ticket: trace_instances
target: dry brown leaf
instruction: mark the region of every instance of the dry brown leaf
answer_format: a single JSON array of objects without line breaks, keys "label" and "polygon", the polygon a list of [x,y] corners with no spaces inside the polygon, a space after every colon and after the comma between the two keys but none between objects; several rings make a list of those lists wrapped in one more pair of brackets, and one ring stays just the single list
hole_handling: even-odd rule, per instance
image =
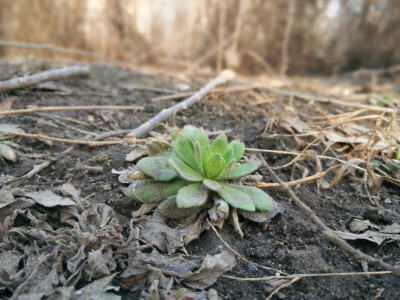
[{"label": "dry brown leaf", "polygon": [[[13,103],[16,99],[16,97],[12,97],[14,98],[11,98],[1,103],[0,104],[0,112],[8,111],[11,110],[11,107]],[[1,115],[0,118],[4,116],[5,115]]]}]

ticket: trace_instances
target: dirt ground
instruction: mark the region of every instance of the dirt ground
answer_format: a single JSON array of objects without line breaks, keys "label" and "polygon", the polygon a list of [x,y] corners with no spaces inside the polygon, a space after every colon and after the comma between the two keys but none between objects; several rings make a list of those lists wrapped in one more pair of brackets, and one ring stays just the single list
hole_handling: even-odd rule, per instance
[{"label": "dirt ground", "polygon": [[[92,212],[96,204],[103,203],[114,209],[117,223],[113,230],[96,234],[93,243],[84,250],[85,254],[100,249],[100,258],[108,261],[107,270],[97,272],[96,276],[87,269],[91,262],[85,258],[77,259],[80,247],[88,236],[66,238],[80,223],[60,214],[63,208],[37,204],[24,206],[16,206],[7,213],[2,205],[0,248],[0,299],[25,299],[68,299],[66,290],[56,289],[62,286],[77,290],[100,278],[113,274],[112,288],[107,291],[124,299],[157,298],[148,290],[157,278],[145,275],[120,279],[133,252],[117,253],[129,237],[132,229],[129,224],[132,212],[141,206],[121,193],[122,184],[111,170],[127,169],[132,163],[124,159],[133,148],[129,145],[94,146],[76,145],[64,157],[57,156],[72,145],[23,137],[15,137],[10,140],[17,153],[16,163],[2,161],[0,182],[3,190],[11,191],[16,199],[22,199],[31,193],[48,190],[57,192],[66,183],[70,183],[80,194],[79,199],[87,202],[86,211]],[[140,70],[132,71],[106,66],[92,66],[89,77],[72,78],[57,82],[52,86],[47,85],[15,90],[3,96],[2,100],[16,96],[12,109],[21,109],[28,106],[131,105],[144,106],[143,111],[71,111],[12,115],[3,117],[1,123],[18,125],[25,133],[49,135],[69,139],[80,139],[92,133],[97,134],[110,130],[135,128],[176,101],[153,102],[149,100],[172,92],[181,80],[165,75],[147,75]],[[280,270],[288,274],[311,273],[339,273],[376,271],[380,269],[363,264],[326,239],[317,226],[311,222],[279,187],[265,190],[284,208],[284,212],[263,225],[243,220],[244,239],[240,238],[228,221],[219,232],[223,239],[242,256],[258,264]],[[252,106],[254,100],[245,91],[214,96],[177,114],[175,120],[178,127],[190,124],[212,131],[230,130],[227,134],[229,140],[240,138],[250,148],[290,151],[300,150],[299,143],[283,128],[275,125],[265,128],[269,121],[276,119],[281,104],[289,105],[304,116],[313,114],[305,102],[278,95],[275,102]],[[368,221],[379,228],[400,223],[400,187],[386,181],[378,188],[365,189],[363,183],[354,179],[363,177],[355,170],[352,176],[345,176],[335,188],[323,189],[314,182],[293,187],[297,194],[331,229],[348,232],[350,224],[354,219]],[[364,276],[339,276],[303,278],[278,292],[272,299],[398,299],[400,292],[400,279],[392,274]],[[281,283],[238,281],[221,276],[208,290],[214,289],[222,299],[264,299]],[[394,265],[400,261],[400,250],[397,243],[389,239],[379,244],[365,240],[349,241],[352,246]],[[226,248],[212,230],[206,230],[186,247],[189,257],[201,257],[218,254]],[[310,175],[316,173],[315,161],[311,157],[297,162],[298,166],[276,169],[277,174],[285,181],[302,178],[304,170],[308,170]],[[0,68],[0,81],[50,67],[45,64],[17,64],[1,63]],[[236,267],[224,274],[241,278],[256,278],[275,275],[275,271],[268,271],[237,259]],[[265,160],[272,166],[280,166],[290,162],[293,156],[277,153],[262,153]],[[51,161],[51,165],[29,178],[14,180],[30,172],[35,166],[47,160]],[[53,283],[41,291],[34,291],[35,278]],[[264,182],[275,182],[267,170],[260,169]],[[192,90],[198,89],[205,80],[187,81]],[[197,299],[212,299],[211,293],[202,295],[198,290]],[[329,169],[330,161],[322,160],[322,170]],[[317,144],[313,149],[320,153],[325,148]],[[328,173],[325,179],[331,181],[335,173]],[[141,250],[145,255],[152,251],[153,247]],[[311,142],[313,137],[302,137],[303,142]],[[327,112],[332,108],[321,103],[322,108]],[[71,261],[78,261],[75,267],[70,266]],[[111,299],[111,295],[104,293],[102,297]],[[247,156],[259,154],[246,151]],[[163,127],[155,129],[163,134]],[[178,299],[177,294],[167,299]],[[87,166],[98,167],[90,171]],[[375,206],[374,201],[378,202],[381,208]],[[140,240],[136,246],[145,244]],[[108,262],[116,260],[113,266]],[[179,286],[177,279],[173,286]]]}]

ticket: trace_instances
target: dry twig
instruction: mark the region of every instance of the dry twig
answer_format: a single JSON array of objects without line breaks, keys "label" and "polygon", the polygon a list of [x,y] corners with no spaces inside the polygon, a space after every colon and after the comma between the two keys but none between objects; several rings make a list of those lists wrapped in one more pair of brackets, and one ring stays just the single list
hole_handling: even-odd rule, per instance
[{"label": "dry twig", "polygon": [[56,46],[48,44],[33,43],[19,42],[12,42],[8,41],[0,40],[0,46],[16,47],[33,49],[48,50],[61,53],[77,55],[96,58],[101,59],[107,59],[99,54],[95,54],[87,51],[76,49],[70,49]]},{"label": "dry twig", "polygon": [[101,106],[98,105],[94,106],[53,106],[43,107],[29,106],[25,109],[14,110],[0,111],[0,116],[7,115],[23,114],[30,113],[44,112],[63,111],[72,111],[95,110],[129,110],[140,111],[144,109],[144,106],[119,106],[111,105]]},{"label": "dry twig", "polygon": [[[297,180],[286,182],[284,183],[287,184],[289,186],[294,186],[303,183],[309,183],[321,178],[325,176],[326,172],[319,172],[315,174],[311,176],[310,176]],[[259,182],[255,185],[259,188],[266,188],[279,187],[281,186],[280,183],[273,183]]]},{"label": "dry twig", "polygon": [[241,260],[248,263],[252,264],[262,269],[266,269],[265,270],[277,272],[281,274],[287,274],[287,273],[280,270],[274,268],[268,267],[263,266],[249,260],[244,257],[239,253],[230,247],[230,245],[223,239],[215,228],[209,221],[207,218],[207,222],[208,224],[213,230],[222,243],[235,255]]},{"label": "dry twig", "polygon": [[38,84],[45,81],[62,79],[68,77],[81,75],[85,75],[89,74],[89,68],[86,66],[74,66],[70,67],[66,67],[58,69],[50,70],[31,75],[12,79],[5,81],[0,82],[0,92],[5,92],[14,89],[23,88],[29,86]]},{"label": "dry twig", "polygon": [[[60,138],[45,135],[41,134],[34,134],[22,133],[14,132],[0,131],[0,133],[6,136],[17,136],[26,137],[44,140],[49,140],[62,143],[69,144],[76,144],[94,146],[112,145],[119,144],[127,144],[128,142],[127,140],[123,140],[107,141],[100,141],[80,140],[76,140]],[[137,141],[139,140],[134,140]]]},{"label": "dry twig", "polygon": [[131,138],[143,136],[145,134],[159,123],[163,121],[169,117],[173,115],[174,111],[182,109],[185,109],[189,106],[201,100],[207,93],[211,89],[220,84],[222,84],[234,78],[235,74],[234,72],[229,70],[225,70],[217,77],[211,81],[193,95],[185,100],[169,108],[162,111],[157,115],[137,128],[131,131],[127,136]]}]

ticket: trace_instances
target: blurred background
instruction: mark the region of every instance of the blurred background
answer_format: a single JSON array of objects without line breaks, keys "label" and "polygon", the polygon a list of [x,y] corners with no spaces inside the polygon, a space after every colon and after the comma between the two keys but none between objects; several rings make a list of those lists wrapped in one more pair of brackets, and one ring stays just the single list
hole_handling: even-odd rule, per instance
[{"label": "blurred background", "polygon": [[[387,68],[400,63],[400,0],[249,0],[243,1],[233,0],[63,0],[0,0],[0,37],[2,44],[0,55],[3,60],[29,56],[94,61],[117,61],[132,65],[151,64],[168,68],[182,68],[188,70],[203,68],[218,71],[223,68],[232,68],[244,74],[291,75],[331,75],[340,74],[363,68]],[[64,51],[56,47],[79,51]]]}]

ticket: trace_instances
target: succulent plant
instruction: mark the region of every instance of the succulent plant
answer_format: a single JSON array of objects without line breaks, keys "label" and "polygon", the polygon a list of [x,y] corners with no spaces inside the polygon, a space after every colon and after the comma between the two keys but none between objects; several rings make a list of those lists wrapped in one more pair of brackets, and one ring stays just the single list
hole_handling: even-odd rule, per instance
[{"label": "succulent plant", "polygon": [[161,213],[168,211],[165,215],[177,218],[191,215],[200,211],[204,208],[213,207],[215,212],[209,211],[210,215],[221,215],[225,218],[230,206],[246,212],[267,212],[273,210],[274,202],[270,196],[260,189],[254,187],[235,184],[230,181],[251,174],[260,167],[260,162],[250,162],[238,164],[244,153],[245,145],[237,139],[229,143],[225,134],[218,135],[211,144],[207,135],[203,129],[199,129],[192,126],[185,126],[182,131],[175,130],[172,134],[171,144],[159,141],[148,144],[150,156],[140,160],[136,165],[139,170],[136,178],[141,178],[133,182],[126,193],[143,202],[162,202],[159,206]]}]

